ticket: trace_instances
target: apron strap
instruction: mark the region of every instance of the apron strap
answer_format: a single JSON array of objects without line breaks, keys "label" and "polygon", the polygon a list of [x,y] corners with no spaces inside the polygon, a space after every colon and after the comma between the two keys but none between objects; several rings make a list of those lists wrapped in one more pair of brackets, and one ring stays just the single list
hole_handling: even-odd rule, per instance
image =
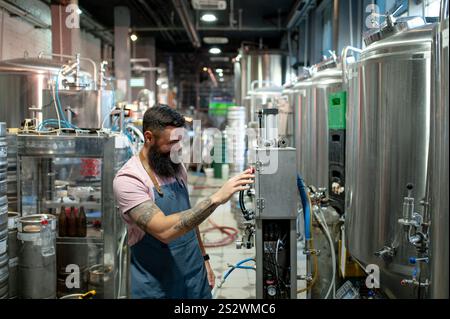
[{"label": "apron strap", "polygon": [[140,153],[139,151],[139,157],[142,164],[145,170],[149,176],[157,191],[160,195],[163,195],[163,193],[159,184],[153,172],[147,163],[145,158],[141,151]]}]

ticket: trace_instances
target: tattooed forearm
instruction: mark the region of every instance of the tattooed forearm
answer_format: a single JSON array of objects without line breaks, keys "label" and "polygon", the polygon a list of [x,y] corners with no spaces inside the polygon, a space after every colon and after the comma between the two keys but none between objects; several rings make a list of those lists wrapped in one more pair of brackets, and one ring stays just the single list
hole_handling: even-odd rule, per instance
[{"label": "tattooed forearm", "polygon": [[173,227],[177,230],[188,230],[192,229],[197,226],[201,223],[219,206],[213,202],[211,198],[209,198],[202,201],[190,210],[185,211],[181,216],[179,222]]},{"label": "tattooed forearm", "polygon": [[151,201],[147,201],[135,207],[129,211],[129,214],[139,227],[143,230],[147,232],[147,226],[148,224],[156,213],[160,212],[160,209]]}]

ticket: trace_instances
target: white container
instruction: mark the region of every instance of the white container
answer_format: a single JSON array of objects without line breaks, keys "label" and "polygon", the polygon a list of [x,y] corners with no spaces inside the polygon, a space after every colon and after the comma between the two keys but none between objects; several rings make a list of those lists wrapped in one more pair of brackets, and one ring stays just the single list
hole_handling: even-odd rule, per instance
[{"label": "white container", "polygon": [[206,176],[206,178],[213,178],[214,176],[214,169],[212,168],[206,168],[204,169]]}]

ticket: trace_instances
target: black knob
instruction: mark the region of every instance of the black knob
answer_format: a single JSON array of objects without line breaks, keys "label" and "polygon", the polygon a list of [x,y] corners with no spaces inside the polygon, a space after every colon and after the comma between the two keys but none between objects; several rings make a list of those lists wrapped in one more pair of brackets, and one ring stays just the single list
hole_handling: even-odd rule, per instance
[{"label": "black knob", "polygon": [[408,183],[406,187],[408,190],[412,190],[414,186],[412,183]]}]

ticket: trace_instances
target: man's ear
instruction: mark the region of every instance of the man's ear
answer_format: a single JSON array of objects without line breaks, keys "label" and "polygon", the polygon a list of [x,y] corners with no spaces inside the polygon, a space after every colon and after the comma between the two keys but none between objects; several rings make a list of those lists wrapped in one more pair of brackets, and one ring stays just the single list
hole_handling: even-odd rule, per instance
[{"label": "man's ear", "polygon": [[154,143],[155,138],[152,132],[150,131],[146,131],[144,132],[145,144],[151,145],[155,144]]}]

